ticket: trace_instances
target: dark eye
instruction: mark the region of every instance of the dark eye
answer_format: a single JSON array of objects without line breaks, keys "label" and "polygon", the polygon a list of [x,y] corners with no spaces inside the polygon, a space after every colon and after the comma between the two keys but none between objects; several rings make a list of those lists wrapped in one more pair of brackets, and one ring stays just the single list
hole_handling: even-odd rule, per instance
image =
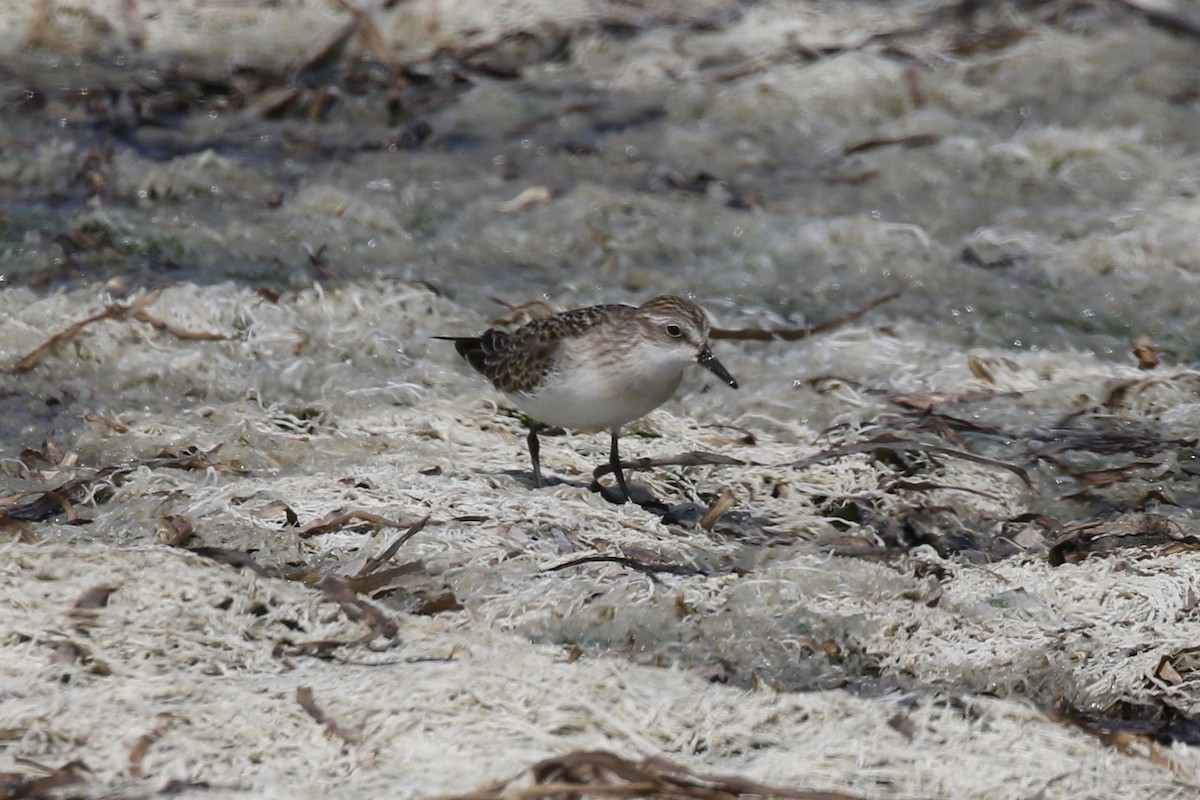
[{"label": "dark eye", "polygon": [[668,335],[674,338],[678,338],[682,336],[683,332],[680,326],[675,324],[669,324],[665,326],[665,330]]}]

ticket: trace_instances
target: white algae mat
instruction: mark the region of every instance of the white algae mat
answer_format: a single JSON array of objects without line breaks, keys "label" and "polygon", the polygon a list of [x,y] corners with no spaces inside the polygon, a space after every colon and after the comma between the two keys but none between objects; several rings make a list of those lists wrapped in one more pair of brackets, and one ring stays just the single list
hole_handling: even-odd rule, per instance
[{"label": "white algae mat", "polygon": [[[39,222],[162,237],[197,263],[328,260],[343,271],[330,280],[188,279],[150,289],[102,279],[46,289],[25,280],[0,282],[0,511],[0,797],[376,798],[596,796],[926,798],[1196,798],[1200,792],[1200,674],[1200,553],[1196,548],[1200,222],[1196,41],[1154,17],[1100,4],[1078,32],[1054,17],[995,3],[991,43],[927,24],[938,3],[770,3],[448,3],[364,4],[372,23],[345,43],[356,54],[385,47],[402,63],[489,47],[515,33],[552,29],[575,43],[567,54],[522,74],[542,91],[660,92],[664,127],[607,141],[557,182],[529,155],[527,182],[464,163],[448,133],[437,147],[318,160],[284,178],[215,150],[162,158],[118,148],[101,195]],[[896,299],[800,341],[714,340],[713,350],[742,386],[733,393],[697,368],[674,400],[625,430],[624,458],[706,457],[626,473],[670,510],[613,505],[588,487],[609,446],[602,432],[543,436],[541,463],[554,485],[532,490],[522,420],[435,335],[471,334],[509,311],[486,298],[569,306],[692,293],[723,329],[790,328],[837,318],[894,290]],[[277,66],[308,52],[351,18],[344,3],[147,2],[0,3],[3,52],[101,50]],[[22,201],[74,181],[85,148],[64,137],[34,141],[8,116],[0,175],[15,219]],[[510,83],[478,79],[467,102],[433,119],[435,132],[518,125],[522,95]],[[53,269],[70,253],[35,226],[0,243],[13,276]],[[811,160],[756,189],[753,177],[794,149]],[[604,773],[612,785],[572,789],[568,780]],[[1196,4],[1159,4],[1186,17]]]},{"label": "white algae mat", "polygon": [[[1130,736],[1113,743],[1054,717],[1049,701],[1060,696],[1082,710],[1169,692],[1194,699],[1198,561],[1193,553],[1155,550],[1049,566],[1044,548],[981,565],[922,547],[884,561],[830,555],[817,544],[833,530],[810,506],[815,494],[875,492],[886,467],[853,455],[800,470],[778,465],[813,451],[812,435],[759,425],[756,444],[735,444],[722,425],[763,413],[711,393],[689,394],[637,426],[628,446],[642,456],[703,449],[732,452],[748,466],[665,467],[636,475],[662,494],[692,496],[728,486],[740,503],[771,519],[769,547],[695,526],[667,526],[639,507],[611,505],[579,485],[529,490],[521,424],[495,412],[494,397],[426,335],[462,322],[460,311],[421,288],[383,284],[309,291],[274,302],[235,286],[170,288],[147,308],[179,330],[241,332],[235,341],[200,342],[176,338],[139,321],[105,319],[59,347],[9,390],[67,392],[86,419],[68,452],[28,453],[26,485],[60,485],[113,465],[126,467],[88,485],[99,501],[71,505],[89,524],[9,524],[3,549],[2,675],[7,759],[84,763],[98,794],[135,795],[176,782],[229,796],[424,796],[467,791],[515,774],[544,756],[603,749],[635,759],[660,754],[700,772],[737,773],[767,784],[875,797],[1192,796],[1196,753]],[[326,592],[200,556],[169,541],[252,551],[263,566],[318,565],[326,572],[354,575],[402,531],[310,524],[356,510],[402,526],[427,516],[430,522],[397,550],[391,597],[374,604],[396,629]],[[89,303],[80,293],[41,298],[14,289],[5,293],[4,357],[25,354]],[[1008,472],[948,464],[943,478],[990,495],[959,501],[963,514],[1017,516],[1030,496]],[[543,457],[549,469],[579,483],[604,458],[605,436],[548,437]],[[113,391],[193,397],[196,405],[171,414],[113,406]],[[704,574],[644,573],[610,561],[546,571],[586,555],[696,567]],[[1067,383],[1103,380],[1104,366],[1075,356],[1057,366]],[[819,671],[852,661],[859,691],[820,687]],[[873,335],[859,328],[829,338],[869,359]],[[318,722],[297,700],[303,686],[326,719]],[[757,366],[736,358],[751,393]],[[713,682],[724,669],[739,675],[742,686]],[[814,688],[788,692],[789,678]]]}]

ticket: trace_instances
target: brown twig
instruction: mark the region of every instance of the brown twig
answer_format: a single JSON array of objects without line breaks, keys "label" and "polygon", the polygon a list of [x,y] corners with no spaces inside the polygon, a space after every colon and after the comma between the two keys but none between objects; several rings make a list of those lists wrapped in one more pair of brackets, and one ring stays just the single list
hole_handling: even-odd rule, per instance
[{"label": "brown twig", "polygon": [[554,572],[593,563],[614,563],[653,576],[657,573],[662,573],[682,575],[705,575],[706,573],[696,568],[662,562],[650,563],[643,563],[627,557],[595,555],[575,559],[543,570],[543,572]]},{"label": "brown twig", "polygon": [[771,786],[738,776],[696,773],[659,755],[636,762],[605,751],[578,751],[546,759],[531,766],[528,772],[533,785],[526,788],[512,786],[516,778],[486,785],[471,793],[457,796],[454,800],[567,800],[571,798],[654,798],[658,800],[734,800],[751,797],[796,800],[862,800],[846,794]]},{"label": "brown twig", "polygon": [[413,524],[383,551],[377,555],[368,558],[360,569],[354,574],[353,579],[361,579],[373,573],[383,564],[391,560],[400,547],[424,528],[431,518],[427,516]]},{"label": "brown twig", "polygon": [[208,546],[196,546],[183,548],[201,557],[238,569],[248,569],[263,577],[273,577],[268,569],[257,562],[248,552],[231,548]]},{"label": "brown twig", "polygon": [[118,421],[97,413],[88,412],[83,414],[81,418],[85,421],[98,423],[106,427],[115,432],[123,434],[130,431],[129,427]]},{"label": "brown twig", "polygon": [[721,518],[732,508],[736,505],[736,499],[732,492],[729,488],[725,488],[717,499],[701,519],[699,525],[702,529],[707,531],[712,529]]},{"label": "brown twig", "polygon": [[885,147],[898,146],[909,149],[928,146],[938,143],[942,138],[941,134],[925,133],[918,133],[900,137],[884,137],[862,141],[844,148],[843,155],[847,156]]},{"label": "brown twig", "polygon": [[[346,527],[353,522],[366,523],[355,527],[360,529],[371,527],[384,527],[399,528],[406,527],[406,523],[392,521],[373,513],[361,510],[355,510],[347,511],[338,509],[318,519],[308,522],[297,531],[297,535],[301,538],[307,538],[336,531]],[[428,517],[419,523],[423,527],[428,521]]]},{"label": "brown twig", "polygon": [[731,329],[715,328],[710,331],[709,339],[721,339],[767,341],[777,340],[796,341],[842,326],[863,316],[870,311],[895,299],[900,295],[900,291],[893,291],[877,299],[858,309],[833,320],[813,326],[802,328],[772,329]]},{"label": "brown twig", "polygon": [[35,768],[46,774],[42,777],[34,778],[26,778],[18,776],[14,780],[6,781],[3,787],[5,791],[4,798],[45,798],[62,795],[55,790],[85,781],[92,772],[82,760],[72,760],[57,768],[47,766],[32,760],[18,756],[14,759],[17,763]]},{"label": "brown twig", "polygon": [[[73,504],[67,495],[76,496],[74,490],[83,484],[81,480],[69,482],[55,490],[28,490],[0,499],[0,520],[42,521],[60,512],[66,515],[68,524],[80,524],[81,520]],[[37,496],[37,500],[15,505],[16,501],[28,496]]]},{"label": "brown twig", "polygon": [[74,338],[86,327],[96,322],[108,319],[119,320],[132,318],[150,325],[156,329],[186,340],[227,340],[235,337],[229,335],[188,331],[171,325],[150,315],[145,310],[145,306],[157,301],[166,287],[158,287],[129,304],[110,304],[101,311],[73,324],[52,336],[32,351],[21,358],[8,371],[13,374],[22,374],[31,370],[39,364],[44,354],[58,345]]},{"label": "brown twig", "polygon": [[913,481],[900,479],[886,482],[882,488],[886,491],[900,490],[917,491],[928,491],[941,490],[956,491],[973,494],[997,501],[1002,499],[996,495],[979,489],[927,481]]},{"label": "brown twig", "polygon": [[348,581],[333,575],[326,575],[314,584],[316,588],[322,590],[339,603],[346,614],[352,619],[361,618],[369,624],[370,628],[366,633],[356,639],[344,640],[325,639],[304,641],[294,644],[279,641],[274,648],[273,657],[280,658],[305,655],[323,658],[334,650],[344,647],[366,645],[379,638],[394,640],[398,634],[398,624],[381,609],[361,598]]},{"label": "brown twig", "polygon": [[127,762],[129,774],[136,779],[144,776],[143,763],[145,758],[151,747],[159,741],[166,732],[172,721],[169,714],[160,714],[161,723],[136,739],[130,750]]},{"label": "brown twig", "polygon": [[[680,455],[664,458],[643,458],[632,461],[621,461],[622,470],[640,471],[663,466],[694,466],[707,465],[740,466],[745,465],[745,461],[724,455],[699,451],[691,451]],[[611,464],[604,464],[596,468],[593,472],[593,478],[597,479],[613,471]]]},{"label": "brown twig", "polygon": [[334,27],[315,38],[289,65],[288,74],[297,75],[312,66],[328,59],[356,34],[360,35],[376,60],[391,67],[395,60],[385,44],[385,40],[374,21],[374,16],[382,7],[380,0],[374,0],[365,7],[358,7],[345,0],[335,0],[335,4],[350,14],[350,18],[340,22]]},{"label": "brown twig", "polygon": [[882,435],[874,439],[827,450],[805,459],[799,460],[786,465],[796,469],[802,469],[824,461],[838,458],[852,454],[870,452],[877,450],[891,450],[909,452],[925,452],[948,456],[1003,469],[1015,474],[1029,487],[1033,487],[1033,482],[1026,470],[1016,465],[991,459],[968,452],[919,442],[906,441],[890,435]]},{"label": "brown twig", "polygon": [[367,644],[379,638],[394,639],[398,634],[398,624],[378,607],[362,599],[346,581],[336,576],[328,575],[315,584],[317,588],[327,593],[340,604],[348,612],[357,614],[366,620],[371,626],[370,630],[360,638],[347,643],[358,645]]},{"label": "brown twig", "polygon": [[236,338],[232,335],[207,332],[196,332],[177,327],[150,315],[145,311],[140,309],[132,312],[131,317],[149,325],[157,330],[168,333],[182,340],[205,341],[223,341]]},{"label": "brown twig", "polygon": [[342,725],[328,715],[317,705],[313,691],[310,686],[299,686],[296,691],[296,701],[314,721],[323,726],[330,733],[350,744],[357,744],[363,741],[363,733],[361,727],[349,727]]},{"label": "brown twig", "polygon": [[1061,724],[1067,724],[1095,737],[1103,743],[1127,755],[1144,757],[1156,765],[1166,767],[1171,766],[1171,759],[1159,749],[1151,736],[1141,735],[1133,724],[1099,719],[1094,715],[1076,708],[1064,699],[1060,699],[1053,707],[1043,708],[1043,712],[1052,720]]}]

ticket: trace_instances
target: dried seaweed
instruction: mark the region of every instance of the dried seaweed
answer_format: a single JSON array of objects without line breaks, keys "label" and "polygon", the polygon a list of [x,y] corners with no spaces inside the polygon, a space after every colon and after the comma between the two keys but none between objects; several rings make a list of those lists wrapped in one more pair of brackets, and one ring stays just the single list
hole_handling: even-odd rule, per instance
[{"label": "dried seaweed", "polygon": [[725,514],[736,505],[736,499],[732,492],[726,487],[717,499],[703,516],[699,522],[699,526],[706,531],[710,531]]},{"label": "dried seaweed", "polygon": [[[971,391],[957,394],[941,392],[901,393],[889,395],[889,400],[897,404],[917,411],[929,413],[938,406],[971,403],[1000,398],[1011,398],[1020,397],[1023,393],[1015,391]],[[971,424],[966,421],[955,418],[950,418],[962,424]]]},{"label": "dried seaweed", "polygon": [[117,433],[123,434],[129,432],[130,428],[117,420],[112,419],[101,414],[88,412],[82,415],[82,419],[85,421],[98,423]]},{"label": "dried seaweed", "polygon": [[[31,522],[44,521],[60,513],[66,514],[68,524],[83,524],[89,521],[80,518],[73,505],[77,503],[101,503],[106,501],[123,478],[135,469],[137,465],[101,468],[88,476],[72,478],[52,488],[23,491],[0,499],[0,523],[12,520]],[[42,452],[26,450],[21,455],[25,461],[43,457],[58,468],[52,470],[26,474],[26,478],[40,477],[45,480],[53,480],[66,471],[74,468],[77,460],[74,453],[61,452],[52,443],[46,442]],[[28,497],[36,498],[23,502],[17,502]]]},{"label": "dried seaweed", "polygon": [[[922,545],[929,545],[943,558],[962,553],[972,560],[973,554],[985,554],[989,557],[1008,555],[1017,549],[1009,540],[997,537],[971,520],[964,520],[956,509],[946,506],[931,504],[907,504],[900,511],[887,516],[872,515],[865,521],[889,547],[883,549],[882,555]],[[869,555],[873,551],[859,551],[855,555]]]},{"label": "dried seaweed", "polygon": [[488,785],[470,793],[440,799],[445,800],[538,800],[542,799],[579,800],[586,798],[652,798],[656,800],[735,800],[739,798],[786,798],[790,800],[863,800],[858,797],[835,792],[813,791],[771,786],[738,776],[703,774],[694,772],[661,756],[654,756],[635,761],[605,751],[577,751],[538,762],[528,769],[531,786],[513,786],[522,776]]},{"label": "dried seaweed", "polygon": [[[1107,416],[1092,417],[1079,413],[1070,415],[1056,425],[1030,432],[1005,431],[978,421],[937,413],[931,409],[944,402],[967,402],[1021,394],[1002,392],[976,396],[893,396],[892,400],[921,411],[901,425],[908,431],[929,432],[964,448],[966,438],[981,437],[991,440],[995,447],[1015,451],[1014,443],[1024,443],[1019,450],[1020,461],[1046,464],[1079,483],[1079,491],[1056,495],[1057,499],[1098,505],[1101,513],[1143,510],[1155,504],[1200,508],[1200,502],[1187,495],[1175,498],[1166,486],[1190,475],[1186,455],[1195,448],[1196,439],[1165,438],[1151,428],[1131,426]],[[1127,401],[1128,396],[1160,378],[1126,380],[1110,385],[1103,402],[1106,407],[1115,408]],[[1129,500],[1128,483],[1140,482],[1147,486],[1138,500]],[[1105,494],[1098,490],[1113,486],[1117,490]],[[1140,457],[1139,461],[1129,461],[1129,456]]]},{"label": "dried seaweed", "polygon": [[366,575],[346,577],[347,582],[357,593],[373,598],[378,598],[397,590],[409,588],[420,584],[427,576],[425,561],[418,559],[392,567],[377,570]]},{"label": "dried seaweed", "polygon": [[555,572],[592,563],[614,563],[646,574],[654,578],[656,573],[663,573],[679,575],[706,575],[707,573],[697,568],[663,562],[644,563],[631,558],[619,556],[593,555],[572,560],[543,570],[543,572]]},{"label": "dried seaweed", "polygon": [[[305,524],[296,533],[302,539],[346,529],[356,532],[363,532],[384,527],[400,528],[408,527],[413,535],[421,529],[412,530],[413,523],[394,522],[376,514],[363,510],[350,510],[338,509]],[[428,517],[418,523],[422,527],[427,523]]]},{"label": "dried seaweed", "polygon": [[1100,469],[1075,471],[1055,460],[1056,462],[1075,479],[1092,486],[1105,486],[1130,479],[1140,471],[1147,469],[1160,470],[1165,466],[1157,462],[1149,461],[1132,462],[1119,466]]},{"label": "dried seaweed", "polygon": [[106,584],[101,584],[92,587],[86,591],[77,599],[72,608],[76,610],[93,610],[103,608],[107,606],[109,598],[114,591],[116,591],[116,587]]},{"label": "dried seaweed", "polygon": [[[67,515],[67,524],[87,524],[90,520],[80,517],[75,504],[98,504],[106,502],[127,476],[143,466],[152,469],[176,469],[188,471],[203,471],[212,470],[224,474],[245,474],[245,470],[239,470],[215,462],[210,458],[222,448],[220,444],[206,451],[186,447],[179,453],[163,451],[153,457],[117,466],[104,467],[83,476],[70,478],[54,488],[27,490],[0,499],[0,525],[12,521],[34,522],[47,520],[60,513]],[[43,445],[43,452],[27,451],[22,453],[22,459],[44,458],[61,468],[85,469],[75,467],[75,454],[60,451],[50,442]],[[55,469],[43,474],[50,477],[58,477],[65,469]],[[35,499],[18,502],[31,497]]]},{"label": "dried seaweed", "polygon": [[500,202],[494,202],[490,204],[490,209],[500,214],[514,214],[525,210],[533,206],[550,202],[552,198],[551,190],[545,186],[533,186],[525,189],[509,200]]},{"label": "dried seaweed", "polygon": [[908,149],[931,146],[940,142],[942,138],[941,134],[925,133],[918,133],[899,137],[883,137],[859,142],[848,146],[843,149],[843,155],[847,156],[885,147],[896,146]]},{"label": "dried seaweed", "polygon": [[418,605],[412,612],[418,615],[431,616],[446,611],[457,611],[464,608],[453,591],[443,591]]},{"label": "dried seaweed", "polygon": [[166,515],[159,520],[159,538],[165,544],[177,547],[181,546],[194,535],[194,523],[188,518],[182,515]]},{"label": "dried seaweed", "polygon": [[342,725],[328,715],[317,705],[312,688],[308,686],[298,686],[296,692],[296,701],[314,721],[324,726],[327,731],[349,744],[357,744],[363,742],[363,730],[361,726],[349,727]]},{"label": "dried seaweed", "polygon": [[382,551],[376,555],[364,556],[349,563],[341,576],[355,592],[372,597],[377,597],[413,583],[415,578],[426,575],[424,562],[420,560],[411,561],[385,569],[381,568],[391,561],[400,547],[423,529],[431,518],[427,516],[412,525],[403,533],[398,536]]},{"label": "dried seaweed", "polygon": [[874,453],[877,457],[896,458],[895,454],[901,452],[921,452],[947,456],[1006,470],[1016,475],[1027,486],[1032,488],[1034,484],[1027,471],[1017,465],[988,458],[965,451],[919,442],[905,440],[890,434],[884,434],[869,440],[830,449],[804,459],[793,462],[787,465],[795,469],[802,469],[821,462],[859,453]]},{"label": "dried seaweed", "polygon": [[[90,521],[80,518],[70,496],[86,494],[85,489],[91,487],[91,482],[84,479],[79,479],[65,484],[58,490],[37,490],[23,491],[0,500],[0,523],[6,523],[11,520],[26,522],[44,521],[60,513],[66,514],[68,525],[84,524]],[[36,497],[36,499],[20,504],[15,502],[26,497]]]},{"label": "dried seaweed", "polygon": [[734,442],[738,444],[750,446],[757,444],[757,437],[755,433],[746,428],[735,425],[719,423],[710,423],[704,426],[706,428],[722,430],[731,430],[741,434]]},{"label": "dried seaweed", "polygon": [[0,800],[15,800],[19,799],[40,800],[63,796],[56,790],[84,782],[91,771],[84,762],[77,760],[70,761],[57,768],[45,766],[37,762],[21,757],[14,757],[17,763],[35,768],[45,774],[41,777],[33,778],[17,773],[0,773]]},{"label": "dried seaweed", "polygon": [[812,326],[801,328],[759,329],[736,329],[714,328],[710,331],[710,339],[721,339],[765,341],[779,340],[786,341],[796,341],[843,326],[863,316],[876,308],[894,300],[900,295],[900,291],[894,291],[876,299],[857,309],[833,320]]},{"label": "dried seaweed", "polygon": [[[641,471],[664,466],[699,466],[704,465],[743,466],[746,462],[729,456],[701,451],[690,451],[679,455],[660,458],[642,458],[631,461],[621,461],[622,470],[629,471]],[[612,472],[613,468],[611,464],[606,463],[593,469],[593,479],[598,479]]]},{"label": "dried seaweed", "polygon": [[177,453],[167,450],[160,451],[156,456],[137,462],[135,466],[156,469],[175,469],[186,471],[206,472],[210,470],[223,475],[248,475],[248,470],[235,468],[215,461],[211,458],[223,448],[224,444],[218,444],[206,451],[195,447],[185,447]]},{"label": "dried seaweed", "polygon": [[318,64],[330,61],[354,35],[360,36],[367,45],[374,57],[382,64],[392,65],[394,60],[374,19],[375,15],[384,5],[387,0],[373,0],[364,7],[356,6],[344,0],[334,0],[337,5],[350,14],[350,19],[339,23],[313,40],[293,61],[286,72],[293,76]]},{"label": "dried seaweed", "polygon": [[962,30],[947,44],[947,50],[958,57],[976,54],[997,52],[1008,49],[1028,37],[1032,32],[1032,28],[1026,25],[1014,25],[1006,23],[999,23],[985,27],[976,27]]},{"label": "dried seaweed", "polygon": [[1104,430],[1077,428],[1056,427],[1035,432],[1027,436],[1029,440],[1029,452],[1032,457],[1050,460],[1051,456],[1070,451],[1083,451],[1094,454],[1130,454],[1143,457],[1153,455],[1168,449],[1176,449],[1193,446],[1197,440],[1164,439],[1153,432],[1126,427],[1120,429]]},{"label": "dried seaweed", "polygon": [[[419,560],[384,569],[402,545],[423,529],[430,519],[426,517],[411,526],[379,554],[372,556],[363,555],[349,563],[335,575],[313,567],[307,567],[297,570],[286,570],[279,567],[267,567],[257,562],[250,551],[229,548],[206,546],[184,548],[203,557],[237,569],[248,569],[258,574],[302,583],[334,593],[331,589],[340,590],[339,586],[345,586],[355,593],[376,597],[412,583],[412,577],[425,575],[425,564]],[[339,519],[347,515],[340,513],[331,518]],[[372,624],[379,622],[372,617]],[[337,581],[336,585],[325,581]]]},{"label": "dried seaweed", "polygon": [[74,338],[89,325],[104,320],[122,320],[133,319],[150,325],[157,330],[164,331],[180,339],[213,341],[235,339],[237,334],[226,334],[189,331],[172,325],[149,314],[144,308],[157,301],[166,287],[160,287],[150,291],[130,304],[109,304],[103,310],[73,324],[52,336],[32,351],[19,359],[8,371],[13,374],[22,374],[35,368],[40,362],[44,354],[62,343]]},{"label": "dried seaweed", "polygon": [[1161,767],[1171,768],[1172,764],[1171,759],[1158,748],[1153,738],[1147,734],[1146,726],[1139,723],[1129,723],[1121,720],[1103,719],[1093,714],[1074,707],[1065,700],[1060,700],[1054,707],[1045,710],[1048,717],[1059,722],[1065,723],[1094,736],[1104,743],[1127,755],[1144,758]]},{"label": "dried seaweed", "polygon": [[1138,361],[1138,368],[1144,370],[1154,369],[1159,365],[1160,361],[1156,348],[1152,339],[1149,336],[1143,335],[1135,339],[1132,346],[1132,352]]},{"label": "dried seaweed", "polygon": [[363,618],[370,626],[369,631],[353,643],[357,644],[366,644],[379,638],[394,639],[398,633],[398,626],[389,616],[376,606],[360,598],[349,583],[336,576],[327,576],[316,584],[316,588],[320,589],[337,601],[349,616]]},{"label": "dried seaweed", "polygon": [[136,779],[144,776],[142,765],[146,755],[152,746],[158,742],[166,732],[171,721],[171,715],[163,713],[158,715],[161,722],[150,731],[139,737],[132,746],[127,760],[129,774]]},{"label": "dried seaweed", "polygon": [[360,598],[349,582],[337,576],[327,575],[314,585],[337,601],[350,619],[362,619],[369,625],[368,631],[357,639],[341,640],[314,640],[292,644],[280,642],[273,650],[275,657],[280,658],[303,655],[326,657],[334,650],[344,647],[363,646],[380,639],[391,641],[398,636],[398,624],[378,607]]},{"label": "dried seaweed", "polygon": [[[973,419],[963,419],[929,410],[945,402],[965,402],[1007,396],[1011,393],[986,393],[979,395],[898,395],[889,398],[915,409],[872,438],[830,449],[791,464],[795,469],[852,453],[870,453],[874,459],[892,466],[892,474],[880,477],[879,488],[885,492],[961,491],[1004,503],[1005,494],[927,477],[929,466],[907,455],[921,452],[960,458],[1013,472],[1035,493],[1029,500],[1036,504],[1061,502],[1090,503],[1102,519],[1167,505],[1188,508],[1200,507],[1190,494],[1180,492],[1177,498],[1169,489],[1172,481],[1187,482],[1192,475],[1187,464],[1196,440],[1164,438],[1152,430],[1125,425],[1107,417],[1085,418],[1076,413],[1056,426],[1029,431],[1004,430]],[[887,544],[883,549],[856,545],[843,549],[854,556],[886,554],[922,543],[930,543],[941,553],[979,550],[996,557],[1012,551],[1016,541],[995,534],[995,521],[959,519],[953,508],[909,504],[902,513],[880,511],[874,502],[853,496],[830,498],[815,498],[828,520],[845,519],[851,524],[874,529]],[[1047,465],[1077,482],[1081,489],[1064,494],[1056,492],[1062,481],[1035,483],[1028,469],[1028,463]],[[1045,535],[1026,537],[1019,547],[1040,546],[1060,526],[1035,504],[1028,518],[1044,529]],[[902,431],[930,433],[956,446],[950,448],[904,438]],[[1064,540],[1053,557],[1077,559],[1085,557],[1071,548],[1091,546]],[[990,458],[973,452],[968,442],[977,437],[987,440]],[[1110,396],[1119,396],[1142,381],[1125,382],[1111,389]],[[1129,539],[1125,546],[1154,543]],[[1010,454],[1016,458],[998,459],[996,453]],[[883,393],[863,386],[858,391]],[[999,521],[1004,526],[1017,520]]]},{"label": "dried seaweed", "polygon": [[1093,520],[1068,526],[1061,530],[1054,544],[1050,547],[1047,557],[1050,564],[1054,566],[1082,561],[1090,555],[1106,555],[1135,547],[1180,546],[1189,549],[1200,549],[1200,532],[1161,515],[1138,513],[1129,513],[1109,520]]},{"label": "dried seaweed", "polygon": [[392,542],[380,553],[366,559],[362,567],[355,572],[352,577],[356,579],[361,579],[369,576],[381,566],[391,560],[399,549],[402,546],[414,536],[423,530],[431,518],[427,516],[412,525]]},{"label": "dried seaweed", "polygon": [[[1188,497],[1172,498],[1166,487],[1173,481],[1187,478],[1190,473],[1183,455],[1195,448],[1196,440],[1164,438],[1151,431],[1124,426],[1118,429],[1055,428],[1026,435],[1028,457],[1042,462],[1077,481],[1083,488],[1062,495],[1060,499],[1081,502],[1100,502],[1110,511],[1135,511],[1155,502],[1184,507],[1195,507],[1195,499]],[[1122,487],[1137,481],[1148,487],[1137,502],[1118,496],[1106,497],[1096,490]],[[1128,461],[1129,456],[1157,459]],[[1120,461],[1114,465],[1112,457],[1119,457]]]},{"label": "dried seaweed", "polygon": [[[1164,438],[1153,430],[1133,427],[1108,418],[1086,418],[1080,413],[1072,414],[1055,426],[1029,431],[1004,430],[973,419],[964,419],[932,410],[942,405],[1021,396],[1021,392],[983,392],[958,395],[931,393],[890,395],[892,401],[919,412],[904,425],[905,430],[932,433],[964,450],[967,437],[985,437],[1012,452],[1015,442],[1023,443],[1019,452],[1021,461],[1041,462],[1072,478],[1085,488],[1060,496],[1056,499],[1100,504],[1102,513],[1140,510],[1154,503],[1194,507],[1189,497],[1176,498],[1163,488],[1163,482],[1188,475],[1187,466],[1178,463],[1177,454],[1188,451],[1195,446],[1196,440]],[[1109,387],[1102,404],[1111,408],[1118,407],[1143,387],[1162,378],[1119,381]],[[1109,497],[1096,490],[1124,485],[1134,481],[1154,482],[1135,502],[1117,495]],[[994,380],[982,358],[972,360],[972,372],[983,380]],[[1105,463],[1103,456],[1130,456],[1159,459]]]},{"label": "dried seaweed", "polygon": [[230,548],[206,546],[185,548],[199,556],[236,569],[248,569],[260,575],[267,577],[273,577],[271,572],[256,561],[249,552]]},{"label": "dried seaweed", "polygon": [[[290,505],[280,500],[275,500],[255,509],[251,513],[256,518],[278,522],[279,518],[282,517],[282,524],[286,527],[300,527],[299,517]],[[241,497],[235,498],[233,502],[242,503],[251,498]]]}]

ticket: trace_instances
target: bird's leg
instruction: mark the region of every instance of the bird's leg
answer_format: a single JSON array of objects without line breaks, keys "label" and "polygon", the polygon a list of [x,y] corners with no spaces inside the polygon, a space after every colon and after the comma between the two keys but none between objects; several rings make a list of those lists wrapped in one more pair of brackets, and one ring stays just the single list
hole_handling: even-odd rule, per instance
[{"label": "bird's leg", "polygon": [[540,468],[540,443],[538,437],[538,431],[542,429],[542,425],[531,421],[527,438],[527,442],[532,464],[534,484],[535,488],[541,488],[543,485],[543,481]]},{"label": "bird's leg", "polygon": [[623,494],[623,502],[630,502],[631,498],[623,473],[618,447],[619,427],[614,427],[611,431],[611,439],[610,464],[613,470],[618,484]]}]

